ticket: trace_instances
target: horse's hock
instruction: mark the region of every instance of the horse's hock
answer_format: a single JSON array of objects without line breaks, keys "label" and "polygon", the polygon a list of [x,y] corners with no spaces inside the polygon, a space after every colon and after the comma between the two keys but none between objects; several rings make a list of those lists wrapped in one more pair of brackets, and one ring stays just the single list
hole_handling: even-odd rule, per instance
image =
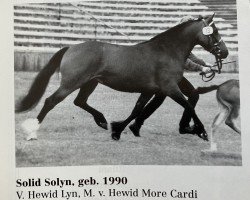
[{"label": "horse's hock", "polygon": [[[229,55],[226,61],[238,60],[237,51],[237,32],[236,9],[236,0],[217,1],[211,0],[169,0],[165,3],[160,0],[138,0],[136,1],[128,0],[117,3],[117,1],[82,2],[78,2],[76,7],[69,3],[18,4],[14,6],[14,24],[15,62],[15,70],[30,71],[38,71],[43,67],[57,50],[65,46],[69,46],[89,40],[97,40],[119,44],[128,45],[132,45],[147,40],[177,24],[180,18],[186,15],[192,15],[194,16],[210,14],[215,11],[216,15],[215,18],[217,27],[229,50]],[[214,57],[200,47],[194,49],[194,53],[208,62],[214,63]],[[223,66],[223,71],[234,72],[238,72],[238,62]]]}]

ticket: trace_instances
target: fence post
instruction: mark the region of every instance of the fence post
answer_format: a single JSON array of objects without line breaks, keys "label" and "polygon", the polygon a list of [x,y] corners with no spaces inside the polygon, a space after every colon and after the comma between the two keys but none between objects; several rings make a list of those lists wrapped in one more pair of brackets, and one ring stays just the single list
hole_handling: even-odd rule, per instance
[{"label": "fence post", "polygon": [[94,18],[95,22],[94,28],[94,32],[95,42],[97,39],[97,20],[95,19]]},{"label": "fence post", "polygon": [[[61,3],[58,3],[58,18],[57,18],[59,22],[59,26],[61,26],[60,19],[61,21]],[[60,68],[57,68],[56,73],[57,71],[57,79],[60,80],[61,76],[60,72]],[[59,47],[61,50],[62,46],[62,40],[60,37],[60,42]],[[62,32],[60,31],[59,31],[60,33]]]}]

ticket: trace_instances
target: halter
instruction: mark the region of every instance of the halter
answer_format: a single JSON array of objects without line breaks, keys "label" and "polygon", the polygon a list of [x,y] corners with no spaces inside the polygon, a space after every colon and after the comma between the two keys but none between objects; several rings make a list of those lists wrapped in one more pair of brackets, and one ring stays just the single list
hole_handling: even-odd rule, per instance
[{"label": "halter", "polygon": [[[213,47],[208,51],[211,53],[214,55],[215,55],[216,62],[218,69],[218,74],[222,73],[221,72],[222,66],[222,59],[220,58],[221,54],[221,50],[219,46],[219,44],[224,40],[220,39],[219,42],[214,35],[214,32],[212,27],[210,26],[215,23],[213,22],[215,21],[211,21],[208,25],[207,22],[202,18],[203,23],[204,21],[205,27],[202,29],[207,28],[208,32],[208,34],[204,34],[204,31],[203,34],[208,36],[210,41],[212,41],[213,45]],[[212,80],[215,75],[215,73],[216,72],[212,71],[212,76],[207,77],[212,79],[209,80],[209,81]],[[211,29],[212,33],[209,32],[210,29]],[[208,28],[209,26],[210,28]]]}]

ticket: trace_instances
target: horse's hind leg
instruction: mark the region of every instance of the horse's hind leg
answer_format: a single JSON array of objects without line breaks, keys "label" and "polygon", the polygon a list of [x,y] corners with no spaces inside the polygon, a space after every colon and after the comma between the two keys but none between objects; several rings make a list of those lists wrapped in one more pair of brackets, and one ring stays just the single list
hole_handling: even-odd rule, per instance
[{"label": "horse's hind leg", "polygon": [[71,93],[75,90],[71,89],[67,89],[61,86],[57,89],[57,91],[56,92],[46,99],[44,105],[42,109],[37,117],[37,118],[40,124],[41,123],[49,111],[51,110],[59,103],[64,99]]},{"label": "horse's hind leg", "polygon": [[89,97],[96,87],[98,83],[97,81],[92,80],[85,84],[81,87],[79,92],[75,100],[74,99],[74,104],[79,107],[83,109],[89,113],[93,116],[96,123],[96,124],[102,128],[107,130],[108,128],[107,121],[102,113],[93,108],[87,104],[88,97]]},{"label": "horse's hind leg", "polygon": [[[121,133],[125,128],[132,120],[136,118],[143,109],[144,107],[151,98],[154,95],[148,94],[141,94],[137,101],[135,106],[132,112],[128,118],[123,121],[116,122],[112,122],[111,124],[112,132],[112,138],[115,140],[119,140],[120,138]],[[138,136],[140,135],[135,135]]]},{"label": "horse's hind leg", "polygon": [[36,119],[29,119],[24,122],[22,126],[29,134],[29,135],[26,140],[37,139],[36,132],[39,128],[40,125],[49,111],[53,109],[54,107],[71,93],[75,90],[73,88],[69,89],[63,88],[65,87],[60,86],[57,90],[56,92],[46,99],[43,107]]},{"label": "horse's hind leg", "polygon": [[225,122],[226,124],[227,125],[233,129],[235,131],[240,134],[241,132],[239,128],[237,127],[236,123],[236,119],[239,115],[239,106],[233,106]]}]

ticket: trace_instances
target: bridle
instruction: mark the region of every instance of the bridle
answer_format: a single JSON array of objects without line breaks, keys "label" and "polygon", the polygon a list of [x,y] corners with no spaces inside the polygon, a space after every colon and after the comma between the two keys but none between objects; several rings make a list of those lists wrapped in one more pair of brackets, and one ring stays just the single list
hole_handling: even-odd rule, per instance
[{"label": "bridle", "polygon": [[[209,42],[211,41],[213,45],[212,44],[212,48],[208,50],[208,51],[214,55],[216,60],[216,64],[218,68],[218,70],[215,70],[211,69],[211,74],[209,75],[204,74],[206,73],[201,73],[203,81],[207,82],[211,80],[215,77],[215,72],[218,72],[219,75],[221,73],[222,65],[222,61],[224,61],[220,58],[221,54],[221,50],[219,44],[223,41],[222,38],[219,40],[215,37],[213,27],[210,25],[214,24],[214,22],[213,20],[208,24],[205,20],[204,18],[201,18],[205,26],[203,29],[203,34],[209,37]],[[204,78],[204,77],[208,79],[208,80],[205,81]],[[205,33],[204,32],[206,32],[208,29],[207,34]]]}]

